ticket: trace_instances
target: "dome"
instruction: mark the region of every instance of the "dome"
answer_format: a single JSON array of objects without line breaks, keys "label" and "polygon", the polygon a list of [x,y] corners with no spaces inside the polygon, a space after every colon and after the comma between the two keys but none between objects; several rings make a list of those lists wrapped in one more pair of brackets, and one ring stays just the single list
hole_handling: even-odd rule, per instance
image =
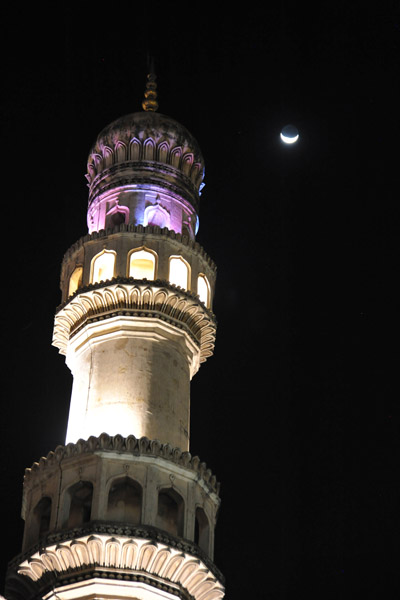
[{"label": "dome", "polygon": [[103,153],[106,147],[114,147],[120,142],[128,144],[135,138],[143,142],[148,139],[152,139],[157,145],[165,141],[169,144],[171,148],[177,147],[181,147],[184,155],[189,152],[194,155],[195,161],[203,163],[203,158],[198,143],[188,130],[182,125],[170,117],[156,112],[150,112],[142,111],[126,115],[117,119],[105,127],[100,133],[90,153]]},{"label": "dome", "polygon": [[172,118],[156,112],[158,108],[155,75],[149,73],[142,105],[144,110],[123,116],[106,126],[99,134],[89,154],[87,178],[89,182],[88,228],[90,233],[120,224],[151,225],[185,234],[193,240],[198,228],[199,199],[204,173],[204,162],[198,143],[186,128]]},{"label": "dome", "polygon": [[111,166],[128,162],[140,162],[147,161],[163,163],[177,169],[190,179],[197,192],[203,179],[204,161],[200,148],[196,140],[185,127],[170,117],[154,112],[144,111],[126,115],[112,122],[100,132],[89,154],[87,178],[91,184],[99,173]]}]

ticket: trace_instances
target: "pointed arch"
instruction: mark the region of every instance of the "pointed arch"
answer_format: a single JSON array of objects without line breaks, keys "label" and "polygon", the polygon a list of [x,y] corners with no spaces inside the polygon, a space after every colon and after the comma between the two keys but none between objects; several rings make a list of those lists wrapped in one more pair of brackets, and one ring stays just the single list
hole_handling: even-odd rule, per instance
[{"label": "pointed arch", "polygon": [[113,163],[113,152],[111,148],[107,146],[105,146],[103,150],[104,163],[103,163],[105,168],[110,167]]},{"label": "pointed arch", "polygon": [[66,512],[64,516],[64,520],[63,527],[70,529],[82,526],[84,524],[90,521],[93,495],[93,484],[88,481],[80,481],[68,488],[65,494],[65,506]]},{"label": "pointed arch", "polygon": [[159,143],[157,150],[157,160],[160,162],[167,163],[168,161],[169,146],[167,142],[166,141]]},{"label": "pointed arch", "polygon": [[151,204],[145,208],[143,222],[144,226],[157,226],[161,228],[168,227],[169,229],[170,223],[170,213],[162,206],[157,202],[155,204]]},{"label": "pointed arch", "polygon": [[194,158],[192,153],[188,153],[183,156],[182,161],[182,169],[184,173],[188,176],[190,175],[191,168],[193,163],[193,158]]},{"label": "pointed arch", "polygon": [[179,168],[182,154],[182,148],[180,147],[175,147],[171,152],[171,159],[170,161],[173,167],[178,168]]},{"label": "pointed arch", "polygon": [[203,273],[199,273],[197,280],[197,293],[200,299],[205,305],[208,308],[210,308],[211,302],[211,290],[209,282],[207,277]]},{"label": "pointed arch", "polygon": [[91,262],[91,273],[90,282],[95,283],[108,280],[113,278],[114,276],[116,257],[116,252],[114,251],[104,249],[104,250],[94,256]]},{"label": "pointed arch", "polygon": [[82,286],[83,272],[83,267],[81,266],[76,266],[70,276],[68,290],[68,297],[72,296],[75,292],[78,289]]},{"label": "pointed arch", "polygon": [[117,163],[123,162],[127,160],[127,149],[126,144],[120,141],[119,140],[116,144],[115,149],[115,162],[119,162]]},{"label": "pointed arch", "polygon": [[198,506],[195,512],[195,532],[194,541],[204,552],[208,553],[209,551],[210,528],[209,521],[205,512],[202,507]]},{"label": "pointed arch", "polygon": [[156,278],[157,259],[158,259],[157,253],[143,246],[142,247],[136,248],[130,251],[128,255],[128,277],[132,277],[135,279],[142,279],[155,280]]},{"label": "pointed arch", "polygon": [[183,536],[184,526],[184,501],[181,495],[173,488],[164,488],[159,491],[157,509],[156,526],[175,536]]},{"label": "pointed arch", "polygon": [[170,283],[178,286],[185,290],[189,290],[190,272],[190,267],[188,262],[181,256],[170,256],[169,263],[169,279]]},{"label": "pointed arch", "polygon": [[124,223],[129,223],[129,208],[126,206],[120,205],[117,203],[114,204],[107,210],[105,222],[105,226],[106,228],[118,226]]},{"label": "pointed arch", "polygon": [[123,476],[115,479],[111,483],[108,494],[107,515],[107,519],[113,521],[129,523],[133,525],[137,525],[141,523],[142,500],[143,493],[141,485],[138,482],[127,476]]},{"label": "pointed arch", "polygon": [[133,161],[139,161],[141,158],[141,151],[142,147],[141,142],[137,138],[133,138],[130,142],[129,147],[129,159]]},{"label": "pointed arch", "polygon": [[155,159],[155,146],[154,141],[150,138],[148,138],[144,143],[144,160],[154,161]]},{"label": "pointed arch", "polygon": [[201,167],[200,163],[194,163],[191,170],[190,177],[193,183],[196,185],[197,181],[198,181],[199,175],[201,172]]}]

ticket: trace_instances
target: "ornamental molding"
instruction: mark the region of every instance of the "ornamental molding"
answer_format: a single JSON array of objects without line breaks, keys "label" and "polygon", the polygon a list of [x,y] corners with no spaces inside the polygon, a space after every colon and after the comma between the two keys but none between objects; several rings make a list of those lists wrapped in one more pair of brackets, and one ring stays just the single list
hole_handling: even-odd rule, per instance
[{"label": "ornamental molding", "polygon": [[136,280],[132,278],[116,277],[105,282],[101,282],[81,288],[58,309],[55,318],[52,344],[59,348],[60,353],[65,355],[71,338],[86,325],[96,321],[118,316],[133,317],[158,318],[188,334],[199,348],[199,363],[203,362],[213,354],[216,332],[216,320],[214,314],[200,301],[198,296],[179,287],[162,280],[151,282],[147,280]]},{"label": "ornamental molding", "polygon": [[90,184],[97,176],[102,174],[107,168],[126,163],[136,169],[150,164],[152,169],[171,168],[187,176],[195,187],[198,188],[203,178],[203,162],[195,159],[193,152],[185,150],[181,145],[169,144],[164,140],[160,143],[150,137],[144,140],[133,138],[128,144],[119,141],[114,145],[106,145],[89,155],[88,164],[88,171],[86,177]]},{"label": "ornamental molding", "polygon": [[186,246],[206,261],[210,268],[216,273],[217,268],[215,262],[209,256],[198,242],[192,240],[186,235],[172,231],[166,227],[162,228],[158,226],[147,226],[122,223],[112,228],[105,229],[83,236],[72,245],[64,254],[63,263],[70,259],[72,255],[88,242],[102,240],[108,236],[123,233],[132,233],[144,235],[153,235],[166,237]]},{"label": "ornamental molding", "polygon": [[153,457],[174,463],[179,466],[194,472],[199,480],[203,482],[206,489],[219,496],[220,484],[205,462],[201,462],[200,458],[167,443],[165,444],[157,440],[150,440],[146,437],[137,438],[133,435],[126,437],[119,435],[111,436],[103,432],[99,437],[92,436],[85,440],[81,439],[75,443],[70,443],[65,446],[59,445],[54,451],[50,451],[46,457],[41,457],[38,462],[34,462],[31,468],[25,468],[24,487],[32,484],[37,474],[56,465],[60,464],[63,460],[83,454],[94,454],[98,452],[116,452],[133,456]]},{"label": "ornamental molding", "polygon": [[89,206],[95,204],[101,194],[118,187],[135,185],[139,187],[143,187],[148,185],[155,186],[160,186],[161,189],[169,191],[176,194],[191,204],[198,214],[199,208],[199,189],[202,177],[199,173],[199,169],[196,171],[197,175],[193,182],[189,175],[171,166],[153,161],[147,161],[145,162],[125,162],[113,165],[105,168],[94,177],[89,187]]},{"label": "ornamental molding", "polygon": [[196,600],[220,600],[224,595],[223,577],[213,563],[199,554],[194,545],[164,535],[158,539],[157,529],[121,528],[97,525],[97,531],[86,532],[75,530],[64,533],[70,538],[53,539],[56,536],[49,536],[43,545],[22,557],[17,557],[10,566],[14,572],[36,584],[34,588],[43,590],[51,575],[56,576],[58,584],[79,577],[87,579],[88,573],[92,576],[130,580],[134,589],[134,580],[144,581],[149,585],[156,587],[165,586],[167,590],[180,596]]},{"label": "ornamental molding", "polygon": [[154,161],[165,165],[169,165],[186,174],[193,182],[198,187],[203,177],[204,161],[198,144],[191,134],[180,124],[158,113],[150,116],[143,113],[137,113],[113,122],[100,133],[89,155],[87,167],[88,171],[86,176],[89,183],[107,167],[128,161],[134,164],[143,161]]}]

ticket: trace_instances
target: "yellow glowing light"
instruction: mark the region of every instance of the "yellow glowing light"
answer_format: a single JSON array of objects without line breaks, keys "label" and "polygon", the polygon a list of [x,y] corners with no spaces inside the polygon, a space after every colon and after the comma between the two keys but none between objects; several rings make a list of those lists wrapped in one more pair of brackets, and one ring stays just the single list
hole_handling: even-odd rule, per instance
[{"label": "yellow glowing light", "polygon": [[116,256],[115,252],[105,250],[94,258],[92,262],[92,272],[91,283],[94,283],[111,279],[114,277],[114,273],[115,261]]},{"label": "yellow glowing light", "polygon": [[129,276],[138,279],[142,279],[155,280],[155,256],[151,252],[144,250],[140,250],[132,253],[130,257],[130,261]]},{"label": "yellow glowing light", "polygon": [[201,274],[198,276],[197,285],[197,292],[201,301],[205,304],[207,308],[210,306],[210,288],[209,283],[205,275]]},{"label": "yellow glowing light", "polygon": [[179,257],[171,257],[170,260],[169,281],[173,284],[177,285],[184,289],[188,289],[189,267],[182,257],[178,256]]},{"label": "yellow glowing light", "polygon": [[68,296],[71,296],[80,286],[81,288],[82,282],[83,268],[81,267],[76,267],[72,273],[69,281]]}]

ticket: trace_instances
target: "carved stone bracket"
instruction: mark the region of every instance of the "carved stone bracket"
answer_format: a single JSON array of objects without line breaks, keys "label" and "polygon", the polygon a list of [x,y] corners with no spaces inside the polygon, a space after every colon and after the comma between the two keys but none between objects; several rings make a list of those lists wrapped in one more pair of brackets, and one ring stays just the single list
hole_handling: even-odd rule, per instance
[{"label": "carved stone bracket", "polygon": [[61,307],[56,314],[53,337],[53,345],[59,348],[61,354],[66,354],[68,343],[70,339],[78,330],[89,322],[119,315],[159,318],[185,331],[199,346],[200,355],[199,360],[201,364],[213,353],[216,331],[216,323],[214,315],[199,301],[198,297],[164,281],[149,282],[145,280],[140,281],[129,278],[118,277],[106,282],[102,282],[82,288]]},{"label": "carved stone bracket", "polygon": [[[54,534],[43,540],[41,546],[33,549],[24,556],[17,557],[10,565],[10,571],[15,573],[9,578],[9,582],[14,589],[24,586],[24,580],[32,581],[26,589],[44,592],[46,588],[53,589],[54,583],[49,586],[52,574],[56,575],[59,584],[65,585],[70,582],[85,581],[85,586],[90,578],[95,582],[97,577],[114,580],[117,591],[119,581],[129,581],[133,591],[138,580],[158,589],[161,584],[171,594],[176,597],[198,600],[218,600],[224,596],[224,578],[213,563],[191,544],[168,535],[154,528],[115,527],[102,523],[92,523],[89,527]],[[29,594],[30,599],[37,596]]]}]

